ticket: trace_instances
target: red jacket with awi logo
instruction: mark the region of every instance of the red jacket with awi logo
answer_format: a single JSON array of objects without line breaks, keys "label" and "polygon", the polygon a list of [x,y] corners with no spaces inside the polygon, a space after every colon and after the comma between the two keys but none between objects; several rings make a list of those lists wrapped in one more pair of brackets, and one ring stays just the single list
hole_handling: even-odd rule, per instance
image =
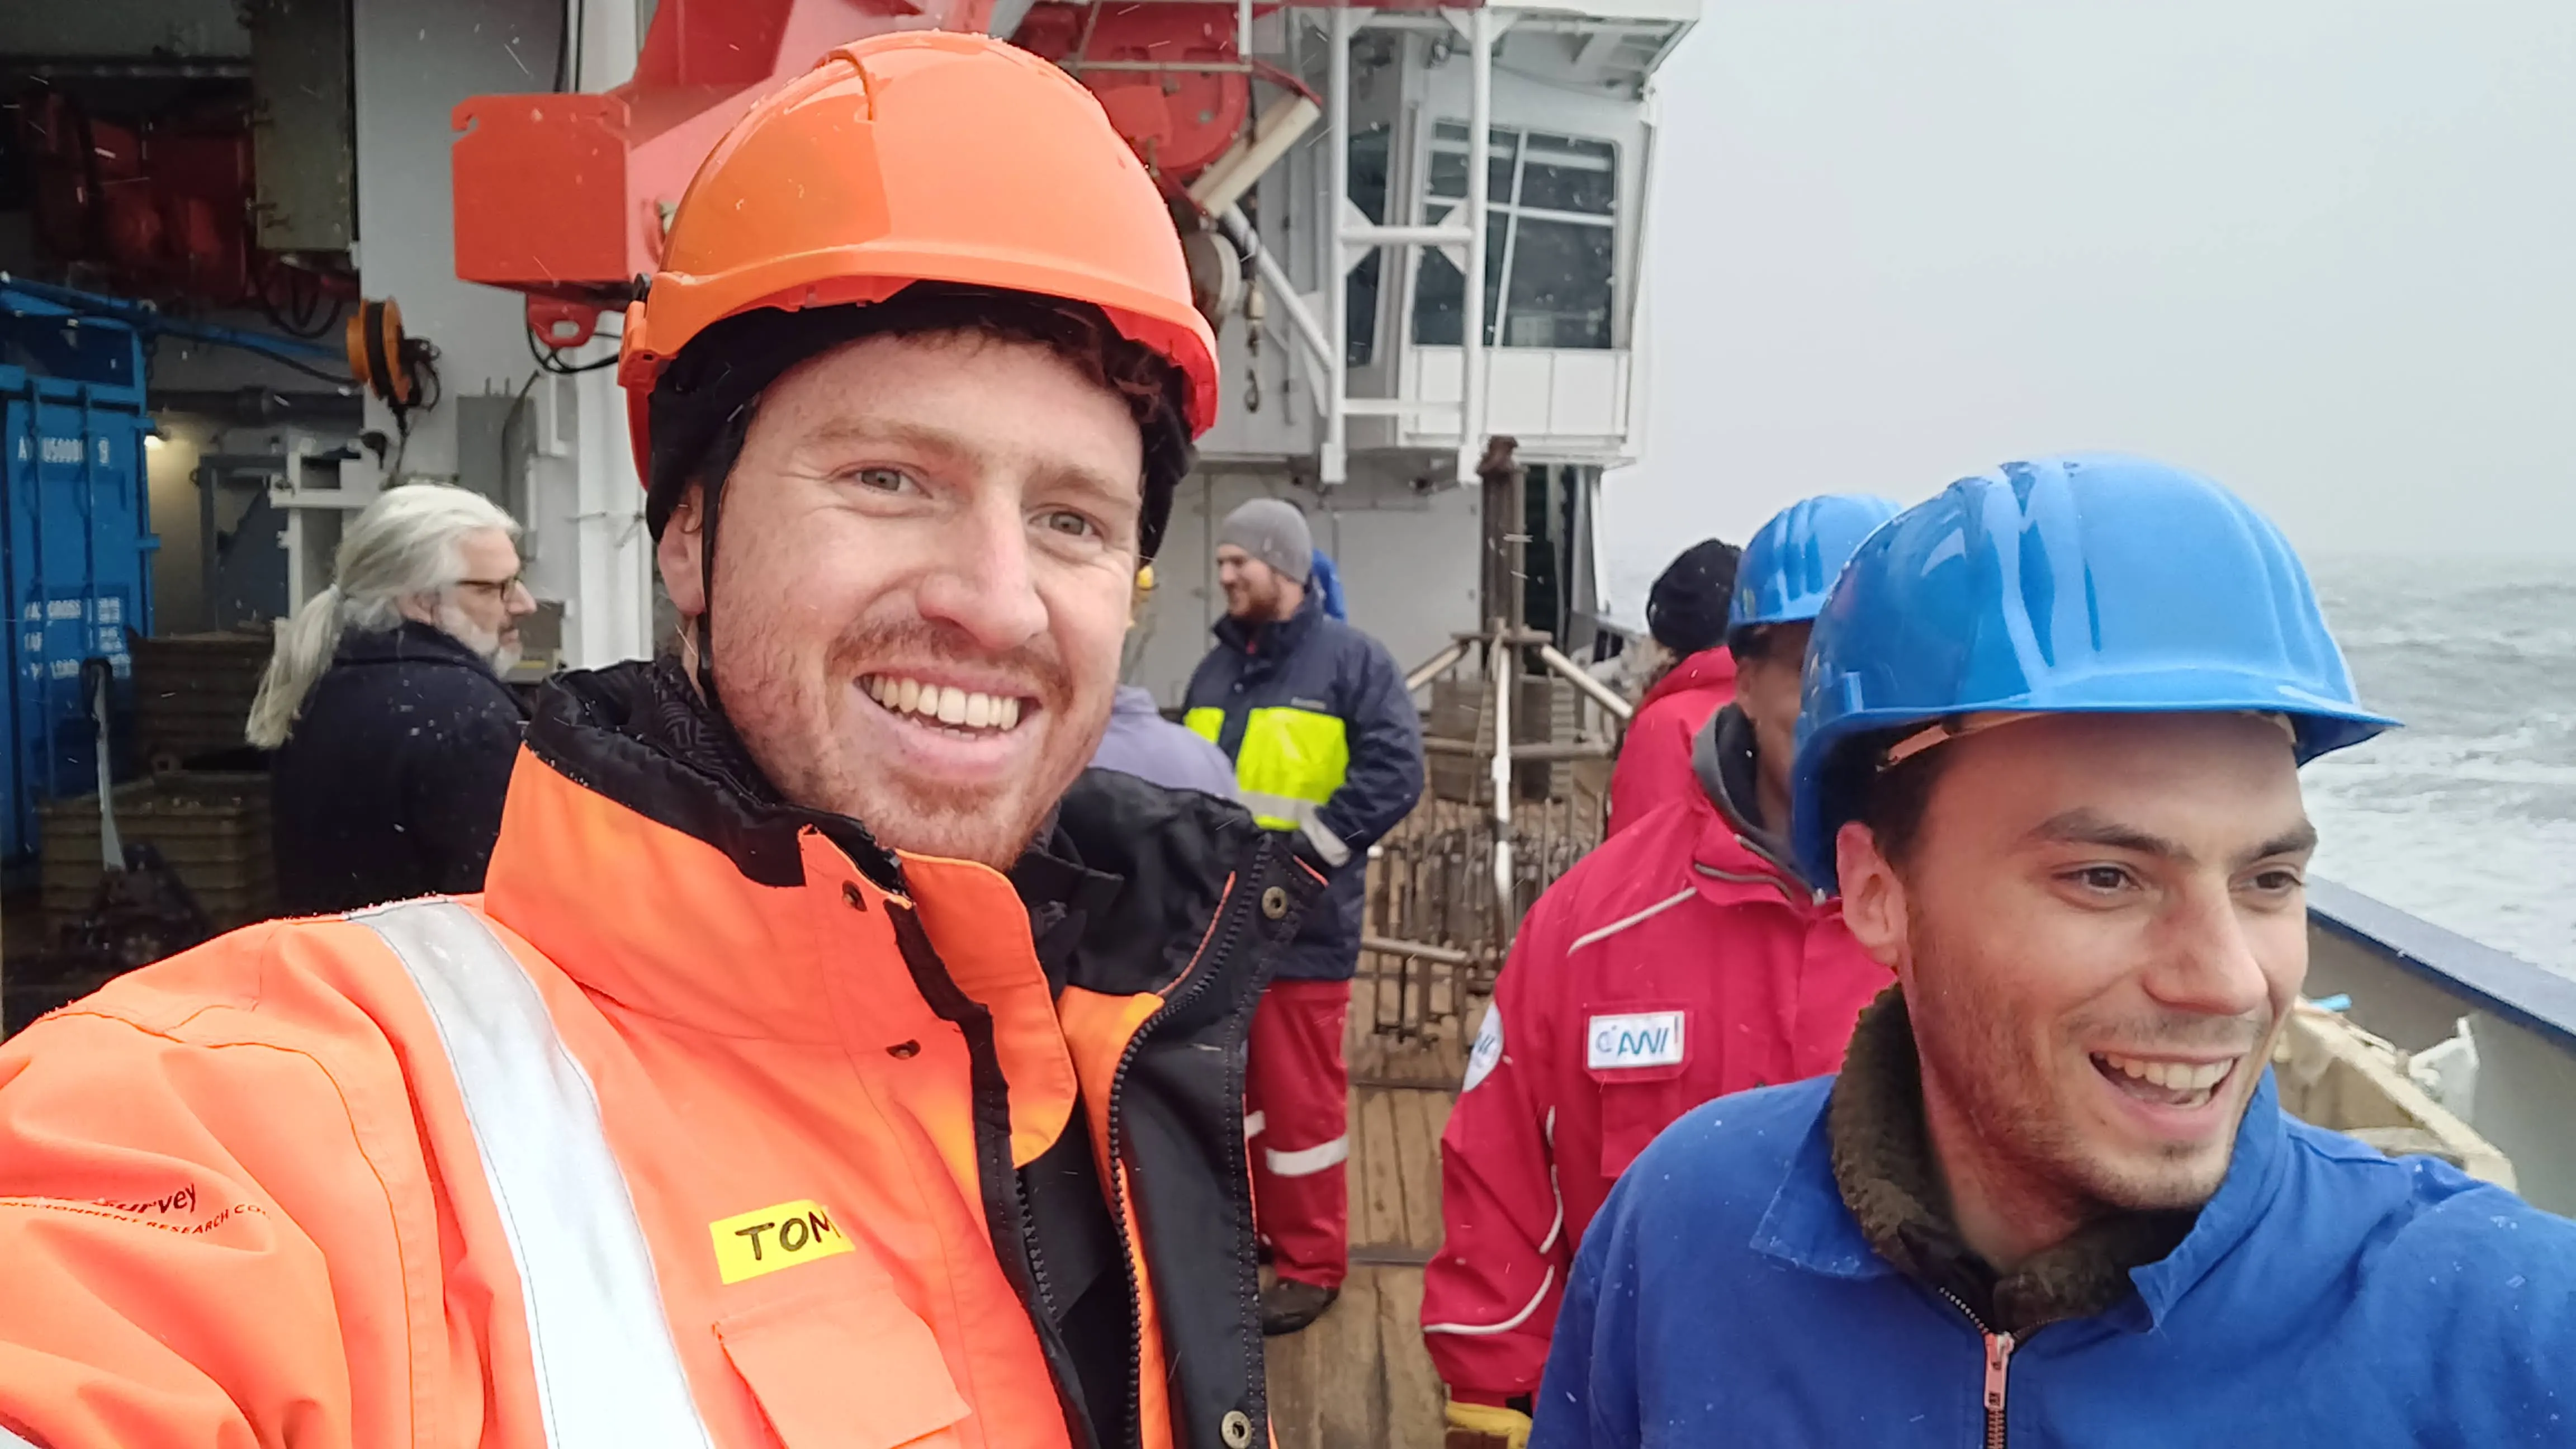
[{"label": "red jacket with awi logo", "polygon": [[[1696,788],[1653,809],[1586,857],[1539,900],[1523,923],[1470,1057],[1461,1097],[1442,1137],[1443,1246],[1426,1271],[1423,1323],[1433,1362],[1457,1398],[1496,1403],[1537,1388],[1573,1250],[1617,1177],[1660,1129],[1714,1096],[1836,1071],[1858,1012],[1894,979],[1849,937],[1836,902],[1820,899],[1738,818]],[[1726,737],[1743,722],[1732,709],[1709,728]]]}]

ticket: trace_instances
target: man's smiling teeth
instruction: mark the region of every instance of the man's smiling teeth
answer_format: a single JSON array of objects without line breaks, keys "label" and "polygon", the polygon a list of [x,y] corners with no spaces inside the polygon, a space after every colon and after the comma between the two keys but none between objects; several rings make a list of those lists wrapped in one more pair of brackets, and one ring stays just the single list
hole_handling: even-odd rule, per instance
[{"label": "man's smiling teeth", "polygon": [[890,712],[915,714],[947,725],[975,729],[1012,730],[1019,721],[1022,705],[1018,696],[996,696],[925,683],[914,679],[871,676],[861,680],[863,691]]},{"label": "man's smiling teeth", "polygon": [[2226,1077],[2234,1065],[2233,1060],[2201,1064],[2131,1058],[2101,1052],[2095,1058],[2108,1068],[2136,1080],[2171,1091],[2189,1094],[2205,1093]]}]

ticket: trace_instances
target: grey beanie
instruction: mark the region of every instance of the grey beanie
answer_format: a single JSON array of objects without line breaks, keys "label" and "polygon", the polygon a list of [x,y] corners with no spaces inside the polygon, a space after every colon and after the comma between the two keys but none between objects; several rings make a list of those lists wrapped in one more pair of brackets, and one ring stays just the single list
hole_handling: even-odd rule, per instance
[{"label": "grey beanie", "polygon": [[1275,571],[1301,585],[1308,582],[1312,569],[1314,549],[1310,530],[1304,515],[1291,503],[1277,498],[1257,498],[1238,507],[1222,522],[1217,537],[1218,545],[1234,545]]}]

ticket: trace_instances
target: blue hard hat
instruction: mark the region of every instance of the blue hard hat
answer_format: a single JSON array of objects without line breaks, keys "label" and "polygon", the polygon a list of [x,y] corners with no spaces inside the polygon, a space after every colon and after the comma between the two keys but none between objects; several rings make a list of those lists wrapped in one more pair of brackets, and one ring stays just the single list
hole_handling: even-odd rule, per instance
[{"label": "blue hard hat", "polygon": [[1858,815],[1891,732],[1974,712],[2276,712],[2292,722],[2298,762],[2363,741],[2398,722],[2363,708],[2298,557],[2274,525],[2220,485],[2174,467],[2119,455],[2078,455],[2009,463],[1990,474],[1964,479],[1875,532],[1854,556],[1815,623],[1806,666],[1793,769],[1793,846],[1807,879],[1832,887],[1838,829]]},{"label": "blue hard hat", "polygon": [[1728,643],[1737,644],[1756,627],[1810,621],[1817,615],[1844,564],[1875,529],[1901,512],[1903,506],[1890,499],[1864,495],[1820,495],[1795,502],[1768,520],[1745,547],[1739,560],[1727,627]]}]

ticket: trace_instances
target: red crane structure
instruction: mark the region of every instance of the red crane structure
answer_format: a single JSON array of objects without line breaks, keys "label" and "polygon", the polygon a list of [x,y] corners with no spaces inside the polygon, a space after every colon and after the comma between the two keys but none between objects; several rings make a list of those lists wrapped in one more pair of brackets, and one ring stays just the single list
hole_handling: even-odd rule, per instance
[{"label": "red crane structure", "polygon": [[[1075,4],[997,0],[661,0],[630,81],[604,92],[481,96],[454,109],[453,170],[456,268],[461,278],[527,293],[530,327],[551,346],[570,347],[589,341],[601,310],[622,308],[658,264],[665,224],[700,163],[726,128],[770,88],[803,71],[834,46],[885,31],[933,28],[1004,34],[1083,80],[1174,203],[1176,225],[1193,232],[1222,207],[1190,188],[1230,155],[1247,155],[1252,134],[1312,125],[1315,98],[1295,77],[1244,55],[1240,41],[1253,15],[1252,4],[1157,0]],[[1253,81],[1279,87],[1283,104],[1253,119]]]}]

